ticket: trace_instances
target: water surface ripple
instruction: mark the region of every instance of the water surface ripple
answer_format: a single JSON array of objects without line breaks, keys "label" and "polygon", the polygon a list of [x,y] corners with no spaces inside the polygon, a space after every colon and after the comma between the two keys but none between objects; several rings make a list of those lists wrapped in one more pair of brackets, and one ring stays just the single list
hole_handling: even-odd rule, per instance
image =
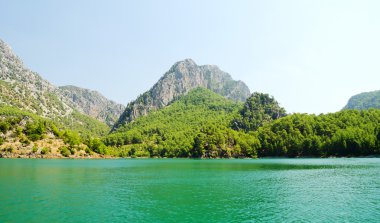
[{"label": "water surface ripple", "polygon": [[171,159],[83,160],[44,160],[0,159],[0,222],[380,222],[380,159],[346,158],[348,159],[271,159],[249,160],[205,160]]}]

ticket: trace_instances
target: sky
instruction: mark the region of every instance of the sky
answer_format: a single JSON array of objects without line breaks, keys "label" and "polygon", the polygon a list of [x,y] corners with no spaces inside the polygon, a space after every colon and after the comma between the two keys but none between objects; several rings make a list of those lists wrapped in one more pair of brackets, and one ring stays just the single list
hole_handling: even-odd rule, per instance
[{"label": "sky", "polygon": [[289,113],[297,112],[318,114],[339,111],[353,94],[380,89],[380,1],[376,0],[205,0],[119,0],[109,0],[105,1],[93,0],[60,1],[54,0],[0,0],[0,39],[4,40],[24,62],[26,66],[57,86],[66,85],[74,85],[99,91],[106,97],[125,105],[147,90],[176,62],[190,57],[199,65],[212,64],[231,74],[234,79],[245,81],[252,92],[263,92],[274,96]]}]

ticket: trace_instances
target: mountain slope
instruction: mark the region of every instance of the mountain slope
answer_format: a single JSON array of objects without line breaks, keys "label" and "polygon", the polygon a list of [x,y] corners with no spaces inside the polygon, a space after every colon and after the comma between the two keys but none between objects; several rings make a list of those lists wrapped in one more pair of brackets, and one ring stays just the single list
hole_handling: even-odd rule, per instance
[{"label": "mountain slope", "polygon": [[62,86],[58,88],[61,92],[64,97],[70,100],[71,104],[74,105],[77,110],[81,112],[97,119],[105,123],[110,126],[114,124],[123,112],[125,108],[124,106],[108,99],[99,93],[99,92],[74,86]]},{"label": "mountain slope", "polygon": [[68,127],[83,133],[91,133],[104,135],[109,131],[107,125],[87,116],[86,114],[78,112],[77,106],[73,103],[71,99],[66,96],[63,91],[42,78],[41,76],[25,67],[20,59],[14,54],[9,46],[0,39],[0,105],[11,106],[22,110],[31,112],[42,117],[48,118],[63,123]]},{"label": "mountain slope", "polygon": [[274,120],[286,116],[286,112],[284,108],[280,107],[279,103],[273,97],[263,93],[255,92],[247,99],[242,109],[239,111],[240,115],[238,118],[234,119],[232,123],[232,127],[237,130],[251,131],[255,131],[260,127],[266,124],[270,123]]},{"label": "mountain slope", "polygon": [[164,107],[179,97],[186,94],[193,89],[199,87],[203,87],[208,89],[229,99],[237,101],[244,101],[250,94],[249,88],[242,82],[233,80],[229,74],[221,70],[216,66],[207,65],[199,66],[191,59],[186,59],[186,60],[175,63],[153,87],[148,91],[139,96],[135,101],[129,103],[127,107],[116,124],[114,128],[115,129],[121,125],[128,123],[140,116]]},{"label": "mountain slope", "polygon": [[59,94],[56,93],[57,88],[42,78],[36,73],[24,67],[22,62],[2,40],[0,40],[0,91],[0,104],[11,105],[26,110],[45,117],[53,118],[59,116],[66,116],[72,112],[73,110],[68,103],[61,99]]},{"label": "mountain slope", "polygon": [[333,113],[315,115],[294,113],[282,118],[273,121],[261,127],[257,130],[256,135],[259,139],[262,147],[257,150],[259,157],[272,156],[303,157],[336,157],[359,156],[380,155],[380,110],[376,109],[364,110],[366,111],[346,110]]},{"label": "mountain slope", "polygon": [[258,141],[243,132],[238,132],[229,128],[230,122],[237,112],[242,107],[242,103],[231,101],[205,88],[196,88],[166,107],[157,111],[151,113],[146,116],[141,116],[134,121],[120,128],[115,132],[105,137],[104,142],[109,146],[119,146],[121,151],[124,149],[127,156],[145,156],[180,157],[235,157],[244,155],[249,156],[255,156],[255,147],[258,146]]},{"label": "mountain slope", "polygon": [[350,98],[347,104],[343,109],[352,109],[363,110],[371,108],[376,108],[380,109],[380,90],[376,91],[368,92],[366,92],[355,95]]}]

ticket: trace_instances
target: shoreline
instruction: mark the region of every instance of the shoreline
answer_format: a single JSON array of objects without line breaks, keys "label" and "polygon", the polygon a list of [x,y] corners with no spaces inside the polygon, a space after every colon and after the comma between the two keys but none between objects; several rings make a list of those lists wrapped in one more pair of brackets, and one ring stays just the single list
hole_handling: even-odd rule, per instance
[{"label": "shoreline", "polygon": [[117,159],[122,157],[109,156],[109,155],[94,154],[90,155],[86,154],[78,155],[71,155],[67,157],[64,156],[60,154],[34,154],[32,153],[28,154],[8,153],[0,153],[0,159]]},{"label": "shoreline", "polygon": [[361,158],[380,158],[380,155],[358,156],[346,156],[338,157],[334,156],[326,157],[271,157],[261,157],[251,158],[247,157],[243,158],[237,158],[233,157],[227,158],[220,157],[214,158],[203,158],[181,157],[122,157],[107,155],[96,154],[90,155],[86,155],[80,156],[76,155],[65,157],[59,154],[45,154],[47,155],[39,154],[8,154],[0,153],[0,159],[69,159],[86,160],[105,159],[111,160],[122,159],[182,159],[205,160],[252,160],[275,159],[338,159]]}]

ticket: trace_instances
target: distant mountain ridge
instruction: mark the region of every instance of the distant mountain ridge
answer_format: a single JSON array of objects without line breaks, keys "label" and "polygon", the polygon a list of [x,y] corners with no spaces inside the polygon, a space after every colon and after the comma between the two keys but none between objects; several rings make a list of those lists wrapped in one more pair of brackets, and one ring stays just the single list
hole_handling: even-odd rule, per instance
[{"label": "distant mountain ridge", "polygon": [[371,108],[375,108],[380,109],[380,90],[376,90],[378,91],[365,92],[352,96],[349,100],[347,104],[343,109],[346,110],[346,109],[365,110]]},{"label": "distant mountain ridge", "polygon": [[99,93],[99,92],[74,86],[68,85],[70,86],[62,86],[58,87],[58,88],[63,96],[70,100],[70,101],[75,108],[83,113],[95,118],[105,123],[111,127],[118,119],[120,115],[126,107],[113,101],[108,99]]},{"label": "distant mountain ridge", "polygon": [[33,113],[41,116],[53,119],[59,119],[66,118],[78,111],[83,114],[89,116],[112,126],[125,107],[107,99],[99,93],[77,87],[57,87],[45,80],[37,73],[32,71],[25,67],[21,59],[14,54],[12,50],[4,41],[0,40],[0,104],[13,106]]},{"label": "distant mountain ridge", "polygon": [[234,101],[244,101],[250,96],[250,90],[244,82],[233,80],[229,74],[219,69],[217,66],[209,65],[198,66],[192,59],[185,59],[174,64],[159,80],[150,90],[142,94],[138,98],[127,105],[127,107],[114,127],[114,129],[118,128],[119,126],[130,122],[142,115],[147,115],[149,112],[157,110],[166,106],[181,96],[186,94],[197,87],[203,87]]}]

